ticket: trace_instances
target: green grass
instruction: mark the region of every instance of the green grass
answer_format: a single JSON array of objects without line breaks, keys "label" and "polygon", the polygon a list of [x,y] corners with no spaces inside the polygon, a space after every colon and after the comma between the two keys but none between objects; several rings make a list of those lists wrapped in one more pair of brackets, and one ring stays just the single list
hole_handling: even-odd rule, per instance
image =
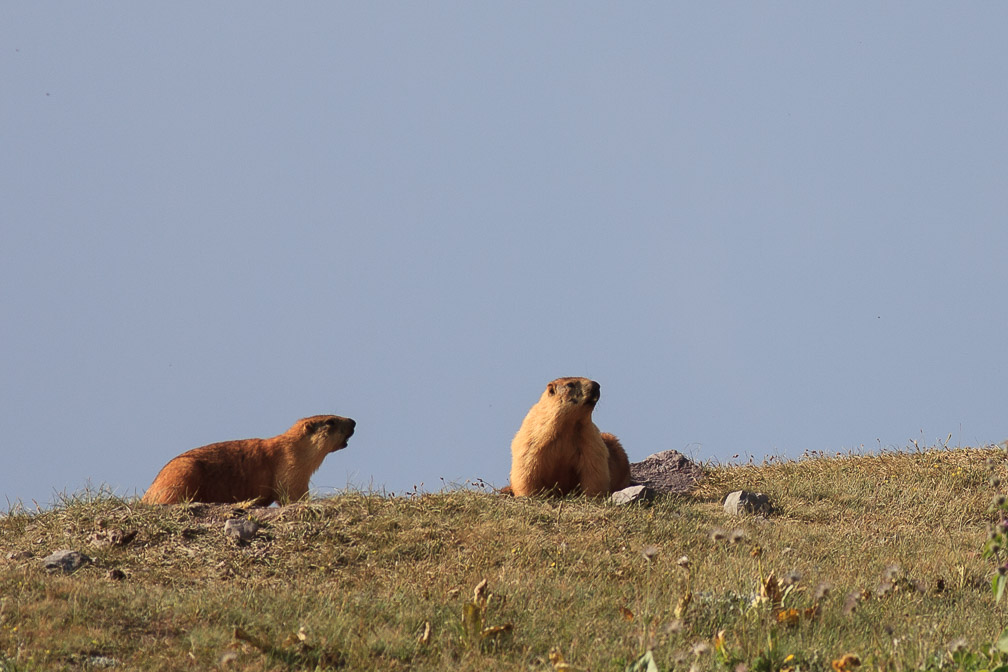
[{"label": "green grass", "polygon": [[[1002,450],[936,450],[866,456],[811,457],[762,465],[712,466],[695,492],[642,506],[620,507],[582,499],[512,499],[473,489],[393,498],[354,492],[297,505],[243,513],[227,506],[150,507],[102,493],[77,494],[53,509],[29,512],[16,508],[0,519],[0,671],[107,669],[360,670],[622,670],[650,650],[659,669],[827,670],[846,653],[858,655],[864,670],[979,669],[1008,618],[990,592],[993,563],[980,555],[993,520],[991,473],[1008,482]],[[720,505],[724,494],[742,488],[766,492],[779,509],[773,516],[728,518]],[[81,551],[95,560],[70,576],[46,573],[40,560],[63,547]],[[224,535],[224,521],[234,514],[255,516],[264,525],[250,544],[242,545]],[[126,544],[108,543],[134,530],[137,535]]]}]

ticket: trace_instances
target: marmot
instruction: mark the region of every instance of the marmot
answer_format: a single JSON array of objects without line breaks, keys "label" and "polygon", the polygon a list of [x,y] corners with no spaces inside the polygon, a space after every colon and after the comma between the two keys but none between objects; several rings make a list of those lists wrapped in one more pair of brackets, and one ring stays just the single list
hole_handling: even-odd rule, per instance
[{"label": "marmot", "polygon": [[526,496],[538,493],[566,495],[572,493],[581,493],[587,496],[604,495],[630,486],[630,472],[628,458],[618,439],[611,434],[601,433],[592,420],[592,412],[600,397],[600,384],[585,378],[568,377],[554,380],[548,384],[538,403],[531,408],[511,444],[512,462],[509,491],[516,496]]},{"label": "marmot", "polygon": [[310,476],[318,469],[326,455],[346,447],[355,429],[355,420],[328,414],[299,419],[286,433],[270,438],[227,441],[196,448],[176,457],[163,467],[141,500],[146,504],[173,504],[188,500],[201,502],[232,503],[254,500],[256,505],[268,506],[274,502],[285,503],[301,499],[307,493]]}]

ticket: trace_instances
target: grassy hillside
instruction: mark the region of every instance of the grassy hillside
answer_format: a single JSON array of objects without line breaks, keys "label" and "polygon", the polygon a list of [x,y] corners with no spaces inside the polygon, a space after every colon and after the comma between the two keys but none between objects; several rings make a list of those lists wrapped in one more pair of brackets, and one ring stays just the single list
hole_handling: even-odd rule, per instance
[{"label": "grassy hillside", "polygon": [[[121,669],[575,670],[623,670],[650,650],[658,669],[853,670],[855,654],[865,669],[977,669],[1008,619],[990,593],[993,563],[979,555],[993,520],[991,475],[1006,478],[1004,454],[998,450],[937,450],[873,456],[816,457],[770,465],[711,467],[694,494],[623,508],[584,499],[516,500],[474,490],[396,497],[351,493],[289,507],[243,511],[227,506],[150,507],[104,495],[80,495],[53,509],[32,513],[14,509],[0,520],[0,670]],[[726,517],[720,501],[727,492],[742,488],[766,492],[779,509],[770,517]],[[60,549],[76,549],[94,560],[72,574],[46,572],[41,559]],[[224,522],[234,516],[255,518],[263,526],[247,544],[225,534]]]}]

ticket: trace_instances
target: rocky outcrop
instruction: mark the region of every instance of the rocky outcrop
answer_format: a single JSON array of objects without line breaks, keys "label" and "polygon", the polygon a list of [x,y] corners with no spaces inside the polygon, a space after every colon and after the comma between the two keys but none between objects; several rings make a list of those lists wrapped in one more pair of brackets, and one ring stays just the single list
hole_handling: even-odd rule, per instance
[{"label": "rocky outcrop", "polygon": [[631,480],[632,484],[643,485],[660,494],[683,493],[689,492],[692,488],[702,477],[702,469],[688,458],[676,450],[666,450],[649,456],[642,461],[630,464]]}]

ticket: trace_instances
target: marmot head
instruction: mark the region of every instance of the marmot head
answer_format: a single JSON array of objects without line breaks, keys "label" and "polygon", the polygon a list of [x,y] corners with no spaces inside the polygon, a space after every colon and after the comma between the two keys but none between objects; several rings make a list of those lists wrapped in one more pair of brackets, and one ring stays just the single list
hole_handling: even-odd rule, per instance
[{"label": "marmot head", "polygon": [[589,414],[600,398],[600,385],[595,381],[586,378],[574,377],[565,377],[551,381],[547,386],[542,398],[544,400],[550,400],[561,405],[564,410],[573,410],[578,409],[587,410]]},{"label": "marmot head", "polygon": [[292,429],[303,437],[309,437],[312,443],[325,452],[334,452],[347,446],[349,438],[353,435],[355,428],[355,421],[349,418],[331,415],[319,415],[300,419]]}]

